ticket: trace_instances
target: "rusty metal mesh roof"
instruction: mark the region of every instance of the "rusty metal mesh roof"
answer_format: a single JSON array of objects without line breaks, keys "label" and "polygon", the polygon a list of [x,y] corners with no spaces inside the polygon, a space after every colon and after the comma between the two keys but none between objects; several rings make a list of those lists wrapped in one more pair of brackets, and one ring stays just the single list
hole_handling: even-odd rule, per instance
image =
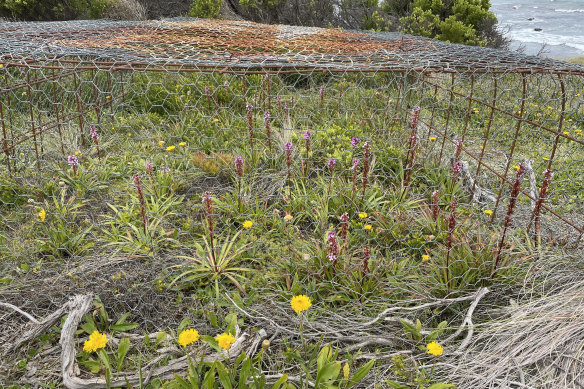
[{"label": "rusty metal mesh roof", "polygon": [[181,18],[158,21],[137,22],[104,20],[30,23],[0,22],[0,59],[5,62],[29,60],[58,59],[68,58],[81,63],[132,65],[181,66],[244,68],[256,67],[269,68],[319,68],[331,70],[356,70],[403,69],[447,71],[561,72],[584,73],[584,67],[563,62],[499,50],[452,44],[396,33],[379,33],[330,29],[257,24],[252,22]]}]

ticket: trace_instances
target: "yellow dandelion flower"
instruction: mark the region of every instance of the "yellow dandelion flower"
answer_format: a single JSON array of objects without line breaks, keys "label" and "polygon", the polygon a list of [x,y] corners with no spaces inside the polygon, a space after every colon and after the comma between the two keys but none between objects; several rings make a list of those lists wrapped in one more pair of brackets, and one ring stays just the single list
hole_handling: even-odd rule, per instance
[{"label": "yellow dandelion flower", "polygon": [[249,220],[246,220],[243,224],[243,228],[248,229],[252,227],[253,226],[253,222]]},{"label": "yellow dandelion flower", "polygon": [[292,298],[290,303],[292,308],[296,313],[300,313],[306,310],[311,307],[312,304],[310,298],[305,295],[299,295]]},{"label": "yellow dandelion flower", "polygon": [[46,217],[46,212],[43,207],[42,209],[41,207],[41,209],[38,214],[38,219],[42,222],[44,222]]},{"label": "yellow dandelion flower", "polygon": [[165,149],[168,151],[171,151],[175,149],[175,146],[173,145],[169,146]]},{"label": "yellow dandelion flower", "polygon": [[520,169],[519,165],[513,165],[513,169],[518,170]]},{"label": "yellow dandelion flower", "polygon": [[365,212],[360,213],[358,214],[359,218],[363,219],[366,218],[367,218],[368,214]]},{"label": "yellow dandelion flower", "polygon": [[107,95],[109,96],[106,96],[106,99],[111,99],[111,96]]},{"label": "yellow dandelion flower", "polygon": [[485,210],[483,211],[486,215],[490,215],[488,216],[492,215],[493,211],[491,210]]},{"label": "yellow dandelion flower", "polygon": [[219,347],[223,348],[224,350],[228,350],[235,341],[236,340],[232,335],[225,333],[218,335],[214,338],[218,343]]},{"label": "yellow dandelion flower", "polygon": [[94,352],[100,349],[104,348],[108,340],[105,334],[102,334],[97,330],[90,334],[89,339],[84,343],[83,350],[87,352]]},{"label": "yellow dandelion flower", "polygon": [[158,141],[158,145],[162,147],[165,143],[165,142],[161,140],[162,141]]},{"label": "yellow dandelion flower", "polygon": [[434,137],[430,137],[429,139],[430,141],[434,141],[438,138]]},{"label": "yellow dandelion flower", "polygon": [[364,230],[369,231],[372,229],[372,226],[368,224],[363,226]]},{"label": "yellow dandelion flower", "polygon": [[214,122],[218,122],[220,120],[218,118],[214,118]]},{"label": "yellow dandelion flower", "polygon": [[198,341],[200,337],[200,336],[197,330],[193,329],[186,329],[188,330],[183,330],[179,335],[178,339],[178,343],[182,346],[185,347]]},{"label": "yellow dandelion flower", "polygon": [[580,93],[578,93],[573,96],[578,97],[580,96]]},{"label": "yellow dandelion flower", "polygon": [[180,142],[179,145],[181,146],[185,146],[186,144],[186,142]]},{"label": "yellow dandelion flower", "polygon": [[430,256],[426,254],[422,255],[422,260],[425,261],[429,260],[430,258]]},{"label": "yellow dandelion flower", "polygon": [[563,134],[565,135],[569,135],[570,133],[566,131],[564,131]]},{"label": "yellow dandelion flower", "polygon": [[435,356],[439,356],[442,355],[443,351],[443,349],[441,345],[436,342],[432,342],[427,345],[428,352],[426,353],[431,354]]},{"label": "yellow dandelion flower", "polygon": [[0,69],[3,68],[4,65],[2,64],[0,64]]}]

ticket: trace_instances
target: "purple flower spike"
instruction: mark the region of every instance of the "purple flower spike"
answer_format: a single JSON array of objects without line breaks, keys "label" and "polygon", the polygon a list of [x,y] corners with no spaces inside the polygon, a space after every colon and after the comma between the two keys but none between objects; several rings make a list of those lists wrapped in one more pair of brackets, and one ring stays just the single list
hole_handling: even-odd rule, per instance
[{"label": "purple flower spike", "polygon": [[356,137],[352,137],[351,140],[351,144],[354,149],[359,143],[360,141],[360,139]]},{"label": "purple flower spike", "polygon": [[235,165],[238,176],[241,177],[243,174],[243,164],[244,162],[242,157],[241,156],[237,156],[234,161],[234,165]]},{"label": "purple flower spike", "polygon": [[207,85],[205,88],[205,94],[209,95],[208,94],[210,93],[210,89]]},{"label": "purple flower spike", "polygon": [[457,174],[461,172],[462,168],[462,163],[459,161],[458,161],[454,163],[453,169],[455,174]]},{"label": "purple flower spike", "polygon": [[69,155],[68,158],[68,163],[70,167],[75,168],[78,166],[79,166],[78,158],[74,155]]},{"label": "purple flower spike", "polygon": [[354,170],[358,167],[360,160],[358,159],[353,159],[352,164],[352,170]]},{"label": "purple flower spike", "polygon": [[335,166],[337,162],[338,161],[334,158],[330,158],[327,163],[328,166],[332,173],[332,170],[333,172]]},{"label": "purple flower spike", "polygon": [[310,131],[306,131],[304,134],[304,139],[309,140],[311,138],[312,134]]},{"label": "purple flower spike", "polygon": [[97,141],[98,139],[98,134],[95,126],[93,125],[91,125],[90,128],[90,134],[91,138],[93,141]]},{"label": "purple flower spike", "polygon": [[291,142],[286,142],[284,146],[286,151],[291,151],[293,147],[293,146]]}]

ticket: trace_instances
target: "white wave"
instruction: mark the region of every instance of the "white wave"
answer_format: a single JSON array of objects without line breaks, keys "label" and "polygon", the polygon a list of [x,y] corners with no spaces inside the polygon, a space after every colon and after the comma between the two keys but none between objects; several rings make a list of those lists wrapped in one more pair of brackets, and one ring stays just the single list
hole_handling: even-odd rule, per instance
[{"label": "white wave", "polygon": [[532,43],[547,44],[551,46],[564,45],[574,48],[580,51],[584,54],[584,36],[566,36],[553,34],[542,32],[536,32],[531,29],[523,29],[515,31],[510,31],[510,37],[514,40],[526,43]]},{"label": "white wave", "polygon": [[566,13],[584,13],[584,9],[554,9],[555,12]]}]

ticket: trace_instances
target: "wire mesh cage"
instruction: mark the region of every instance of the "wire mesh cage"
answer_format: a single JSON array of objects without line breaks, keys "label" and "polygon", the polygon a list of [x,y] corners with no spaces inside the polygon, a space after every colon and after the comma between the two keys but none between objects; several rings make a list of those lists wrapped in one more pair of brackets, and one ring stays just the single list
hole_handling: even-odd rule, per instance
[{"label": "wire mesh cage", "polygon": [[[0,124],[2,132],[0,199],[2,216],[0,297],[4,302],[39,317],[48,316],[75,294],[92,294],[93,318],[114,333],[108,325],[127,311],[145,333],[183,326],[187,317],[208,333],[219,330],[235,314],[266,330],[273,343],[283,336],[297,341],[298,316],[289,310],[289,297],[300,294],[311,295],[320,320],[305,321],[304,337],[336,342],[346,352],[365,350],[357,359],[375,359],[392,366],[360,383],[372,387],[390,378],[408,382],[411,351],[396,352],[394,345],[414,345],[417,339],[381,339],[418,319],[429,328],[443,320],[468,326],[465,302],[479,300],[492,288],[490,304],[498,307],[508,294],[517,292],[544,250],[581,250],[584,227],[584,98],[584,66],[490,49],[450,44],[408,35],[264,25],[238,21],[173,19],[142,22],[85,21],[45,23],[0,23]],[[581,362],[551,371],[548,362],[526,358],[516,363],[532,370],[534,387],[554,387],[559,375],[581,383]],[[435,373],[464,387],[510,387],[500,373],[487,375],[488,365],[475,365],[476,375],[453,376],[447,367]],[[13,334],[27,319],[10,310],[0,318],[0,336],[14,352]],[[63,384],[89,385],[89,371],[73,373],[74,361],[63,362]],[[14,382],[49,382],[48,376],[9,373]],[[461,354],[471,341],[454,332],[448,339]],[[170,379],[168,367],[152,370],[159,360],[149,366],[148,378]],[[279,360],[275,356],[263,361],[266,372],[278,372]],[[390,305],[404,315],[402,322],[383,317]]]}]

